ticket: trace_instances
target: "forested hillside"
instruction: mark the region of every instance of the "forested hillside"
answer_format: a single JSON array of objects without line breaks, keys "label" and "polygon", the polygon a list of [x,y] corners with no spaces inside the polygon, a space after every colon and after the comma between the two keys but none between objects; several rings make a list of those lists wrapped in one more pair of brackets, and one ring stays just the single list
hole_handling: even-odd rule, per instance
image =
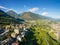
[{"label": "forested hillside", "polygon": [[1,10],[0,11],[0,24],[12,24],[16,23],[14,24],[21,23],[21,21],[25,21],[23,19],[19,19],[17,18],[16,20],[16,18],[9,15],[5,12]]}]

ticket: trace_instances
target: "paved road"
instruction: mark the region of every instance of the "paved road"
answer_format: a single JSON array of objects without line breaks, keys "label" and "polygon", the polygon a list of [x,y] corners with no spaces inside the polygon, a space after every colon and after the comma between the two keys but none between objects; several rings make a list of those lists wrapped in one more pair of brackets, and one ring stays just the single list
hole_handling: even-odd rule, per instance
[{"label": "paved road", "polygon": [[6,31],[1,34],[0,35],[1,36],[10,31],[8,30],[4,30]]}]

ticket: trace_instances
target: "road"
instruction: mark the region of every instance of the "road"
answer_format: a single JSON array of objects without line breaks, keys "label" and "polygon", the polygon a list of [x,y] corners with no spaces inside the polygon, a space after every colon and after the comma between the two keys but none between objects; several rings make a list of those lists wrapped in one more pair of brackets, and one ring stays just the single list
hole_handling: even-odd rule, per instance
[{"label": "road", "polygon": [[0,35],[1,36],[10,31],[8,30],[4,30],[6,31],[1,34]]}]

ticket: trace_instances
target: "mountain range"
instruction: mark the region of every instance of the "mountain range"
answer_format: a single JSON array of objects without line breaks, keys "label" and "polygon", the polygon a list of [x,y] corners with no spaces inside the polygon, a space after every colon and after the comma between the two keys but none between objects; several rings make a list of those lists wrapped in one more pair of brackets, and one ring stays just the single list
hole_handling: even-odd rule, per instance
[{"label": "mountain range", "polygon": [[44,16],[30,12],[23,12],[22,14],[18,14],[14,11],[12,10],[8,10],[10,11],[5,12],[2,10],[0,10],[0,21],[1,19],[0,24],[2,22],[3,23],[7,22],[8,23],[18,23],[28,20],[26,21],[31,20],[29,21],[34,20],[45,20],[43,19],[55,21],[60,21],[59,19],[55,19],[50,17]]},{"label": "mountain range", "polygon": [[44,16],[37,14],[30,12],[23,12],[22,14],[18,14],[12,10],[10,10],[6,12],[7,14],[13,17],[22,19],[27,20],[36,20],[45,19],[50,20],[54,20],[54,19],[50,17]]}]

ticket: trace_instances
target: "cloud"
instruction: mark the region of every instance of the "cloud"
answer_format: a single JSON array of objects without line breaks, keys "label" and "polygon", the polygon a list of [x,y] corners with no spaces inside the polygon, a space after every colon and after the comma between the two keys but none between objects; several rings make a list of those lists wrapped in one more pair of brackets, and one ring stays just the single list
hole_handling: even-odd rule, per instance
[{"label": "cloud", "polygon": [[34,12],[35,12],[39,10],[39,8],[32,8],[27,11]]},{"label": "cloud", "polygon": [[18,13],[17,11],[11,8],[7,8],[3,6],[0,6],[0,9],[5,9],[6,12],[11,10]]},{"label": "cloud", "polygon": [[47,15],[48,13],[49,12],[45,12],[41,13],[41,15]]},{"label": "cloud", "polygon": [[3,7],[5,6],[0,6],[0,8],[7,9],[9,8]]}]

